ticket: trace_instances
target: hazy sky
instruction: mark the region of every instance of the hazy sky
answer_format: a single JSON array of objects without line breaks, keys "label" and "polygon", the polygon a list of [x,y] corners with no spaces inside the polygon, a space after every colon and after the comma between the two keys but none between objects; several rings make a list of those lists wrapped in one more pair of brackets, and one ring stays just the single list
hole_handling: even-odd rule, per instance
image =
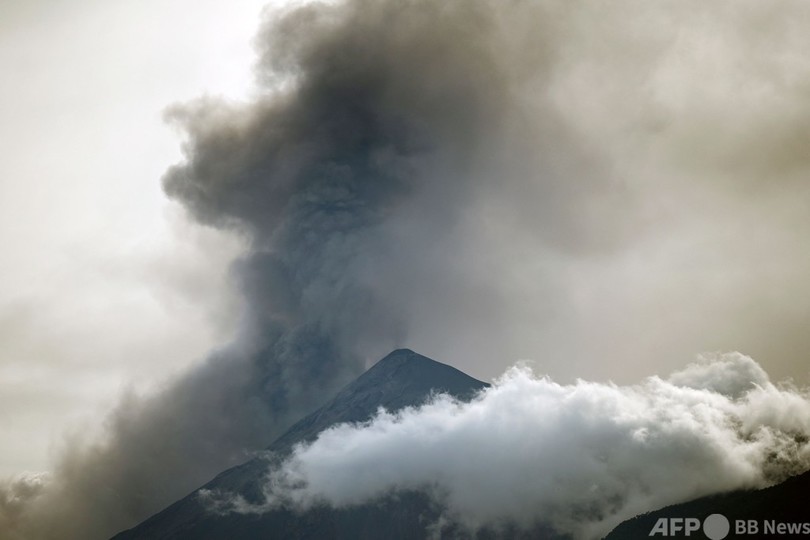
[{"label": "hazy sky", "polygon": [[[539,371],[564,382],[578,377],[627,383],[682,367],[703,351],[739,351],[752,357],[775,379],[808,379],[810,239],[810,62],[809,7],[803,2],[618,2],[607,4],[568,1],[437,3],[413,1],[402,12],[391,2],[350,1],[346,8],[301,10],[275,24],[260,26],[262,1],[150,1],[139,2],[22,2],[0,5],[0,144],[0,434],[0,475],[49,468],[66,430],[85,442],[111,425],[110,470],[127,459],[128,442],[148,440],[174,419],[197,413],[197,383],[215,381],[215,368],[194,370],[129,418],[125,407],[102,423],[127,390],[149,391],[198,363],[240,331],[234,365],[222,398],[256,374],[244,357],[270,358],[258,373],[279,384],[260,387],[291,416],[311,405],[328,389],[396,346],[407,346],[484,379],[496,376],[517,359],[533,359]],[[211,465],[236,459],[229,447],[188,478],[204,477]],[[176,102],[190,103],[172,112],[177,131],[165,125],[162,111]],[[208,436],[205,415],[198,414],[195,436]],[[223,428],[220,440],[252,447]],[[260,415],[239,426],[238,434],[250,434]],[[271,407],[278,428],[288,419]],[[263,86],[251,86],[256,64]],[[238,414],[252,412],[246,397]],[[303,354],[295,346],[318,342]],[[243,253],[236,271],[228,263]]]},{"label": "hazy sky", "polygon": [[181,156],[177,134],[163,122],[162,112],[170,103],[206,93],[243,97],[251,84],[252,42],[263,0],[216,1],[68,2],[52,1],[0,3],[0,65],[4,81],[0,89],[0,246],[0,425],[3,441],[0,474],[46,467],[49,449],[66,428],[83,419],[91,430],[125,387],[156,382],[198,358],[228,334],[234,307],[226,278],[226,261],[236,252],[236,243],[208,230],[187,225],[178,208],[164,197],[158,180],[168,166]]}]

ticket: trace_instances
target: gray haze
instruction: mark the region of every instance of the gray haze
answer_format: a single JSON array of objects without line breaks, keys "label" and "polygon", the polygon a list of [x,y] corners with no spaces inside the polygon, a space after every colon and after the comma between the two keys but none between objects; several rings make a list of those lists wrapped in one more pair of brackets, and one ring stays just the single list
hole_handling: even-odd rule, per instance
[{"label": "gray haze", "polygon": [[168,200],[156,180],[181,156],[176,132],[162,120],[162,110],[173,101],[207,92],[239,96],[252,79],[250,39],[264,0],[233,0],[226,5],[219,0],[144,0],[137,2],[35,0],[0,2],[0,66],[5,82],[0,88],[0,245],[0,428],[0,476],[46,468],[66,428],[99,434],[103,418],[120,398],[122,386],[143,390],[187,368],[231,336],[239,305],[227,275],[229,262],[240,250],[239,242],[226,232],[200,226],[188,220],[179,204]]},{"label": "gray haze", "polygon": [[801,30],[810,9],[803,2],[716,2],[616,2],[609,5],[546,1],[353,0],[271,11],[257,38],[260,95],[244,103],[207,97],[170,108],[166,116],[184,133],[184,160],[164,175],[164,189],[199,223],[238,234],[249,247],[231,271],[246,305],[236,338],[152,397],[125,397],[109,419],[104,439],[71,441],[50,478],[22,477],[7,486],[1,518],[24,538],[98,538],[135,523],[266,444],[285,427],[390,349],[404,344],[476,374],[493,375],[518,357],[534,357],[542,370],[560,377],[628,380],[681,365],[702,350],[738,349],[759,359],[774,376],[804,378],[807,337],[808,213],[806,98],[810,68],[803,55],[810,40]]}]

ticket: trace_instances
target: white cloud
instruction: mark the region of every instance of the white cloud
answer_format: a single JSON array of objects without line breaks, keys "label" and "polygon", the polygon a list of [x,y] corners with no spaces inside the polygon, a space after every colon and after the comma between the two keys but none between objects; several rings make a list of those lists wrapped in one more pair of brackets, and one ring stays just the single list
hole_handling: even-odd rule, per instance
[{"label": "white cloud", "polygon": [[568,385],[558,384],[523,367],[513,367],[469,405],[442,395],[420,408],[391,413],[382,410],[369,424],[339,425],[323,432],[313,444],[299,447],[282,466],[268,475],[266,507],[251,507],[241,502],[235,510],[254,512],[291,504],[304,508],[323,501],[338,507],[364,503],[394,490],[428,488],[460,523],[473,528],[505,519],[527,526],[540,519],[578,537],[589,538],[604,534],[621,521],[640,512],[714,492],[765,485],[810,467],[810,448],[798,434],[810,434],[810,400],[804,391],[772,384],[762,370],[751,358],[735,353],[706,358],[665,379],[653,375],[637,385],[627,386],[581,381]]}]

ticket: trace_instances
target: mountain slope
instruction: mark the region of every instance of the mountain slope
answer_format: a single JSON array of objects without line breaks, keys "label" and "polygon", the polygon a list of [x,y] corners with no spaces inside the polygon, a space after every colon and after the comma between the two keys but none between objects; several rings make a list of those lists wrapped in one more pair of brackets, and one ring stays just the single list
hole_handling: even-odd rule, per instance
[{"label": "mountain slope", "polygon": [[[776,538],[787,538],[798,537],[787,534],[764,534],[764,520],[788,523],[797,523],[810,522],[810,512],[807,501],[807,495],[810,491],[810,472],[806,472],[774,486],[759,490],[745,490],[709,496],[684,503],[670,506],[628,520],[620,524],[604,540],[625,540],[635,538],[648,538],[659,518],[698,518],[701,523],[711,514],[723,514],[730,523],[730,530],[727,539]],[[759,529],[759,533],[735,535],[735,520],[756,520]],[[690,538],[701,540],[707,537],[701,531],[691,533]],[[662,538],[660,534],[654,537]]]},{"label": "mountain slope", "polygon": [[[199,489],[133,528],[114,536],[115,540],[207,539],[232,538],[425,538],[429,524],[438,520],[441,509],[434,508],[428,497],[420,493],[401,493],[374,504],[343,510],[320,508],[301,514],[283,510],[257,515],[230,514],[218,515],[206,510],[199,498]],[[298,422],[267,448],[279,459],[287,455],[296,443],[313,440],[321,431],[337,423],[365,421],[372,417],[381,406],[391,411],[423,403],[434,392],[446,392],[460,399],[468,400],[487,385],[449,366],[439,363],[406,349],[401,349],[391,353],[342,390],[322,407]],[[261,481],[269,466],[268,459],[257,458],[220,474],[201,489],[238,493],[250,501],[261,501]]]}]

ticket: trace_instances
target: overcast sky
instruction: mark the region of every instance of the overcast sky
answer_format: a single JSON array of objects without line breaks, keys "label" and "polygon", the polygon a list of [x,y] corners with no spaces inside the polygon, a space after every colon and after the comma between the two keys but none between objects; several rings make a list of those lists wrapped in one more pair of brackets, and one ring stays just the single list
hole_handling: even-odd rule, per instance
[{"label": "overcast sky", "polygon": [[[776,381],[789,376],[806,382],[809,250],[807,92],[810,87],[806,7],[786,1],[771,10],[751,1],[738,11],[720,7],[709,13],[667,2],[660,9],[629,1],[610,11],[546,2],[536,33],[537,57],[512,50],[535,50],[518,40],[497,46],[519,95],[505,93],[530,112],[525,124],[492,136],[506,148],[480,158],[468,203],[453,217],[453,229],[430,245],[416,219],[400,216],[403,251],[421,256],[413,274],[398,274],[410,295],[391,293],[409,324],[401,343],[482,378],[492,378],[517,359],[530,358],[555,378],[630,381],[683,366],[701,352],[738,350],[757,359]],[[181,160],[181,136],[162,120],[165,107],[206,94],[248,99],[252,93],[253,37],[259,25],[262,0],[217,1],[68,2],[50,1],[0,3],[0,148],[0,434],[0,475],[46,468],[66,429],[92,434],[126,389],[148,390],[204,357],[215,345],[227,342],[241,310],[227,266],[244,246],[233,234],[200,226],[164,195],[159,181],[170,165]],[[455,193],[449,188],[408,204],[447,203]],[[450,60],[463,62],[467,57],[452,48]],[[492,170],[510,178],[488,181]],[[520,162],[505,165],[511,150]]]},{"label": "overcast sky", "polygon": [[176,204],[168,202],[158,181],[169,165],[180,158],[179,137],[162,119],[163,110],[174,102],[208,93],[239,98],[249,93],[254,57],[251,45],[263,0],[239,0],[231,2],[187,0],[128,2],[38,0],[0,3],[0,121],[0,275],[0,431],[3,439],[0,474],[46,468],[49,449],[65,428],[92,428],[128,385],[149,385],[172,374],[227,337],[236,307],[226,276],[227,262],[237,251],[237,243],[221,234],[188,224]]}]

